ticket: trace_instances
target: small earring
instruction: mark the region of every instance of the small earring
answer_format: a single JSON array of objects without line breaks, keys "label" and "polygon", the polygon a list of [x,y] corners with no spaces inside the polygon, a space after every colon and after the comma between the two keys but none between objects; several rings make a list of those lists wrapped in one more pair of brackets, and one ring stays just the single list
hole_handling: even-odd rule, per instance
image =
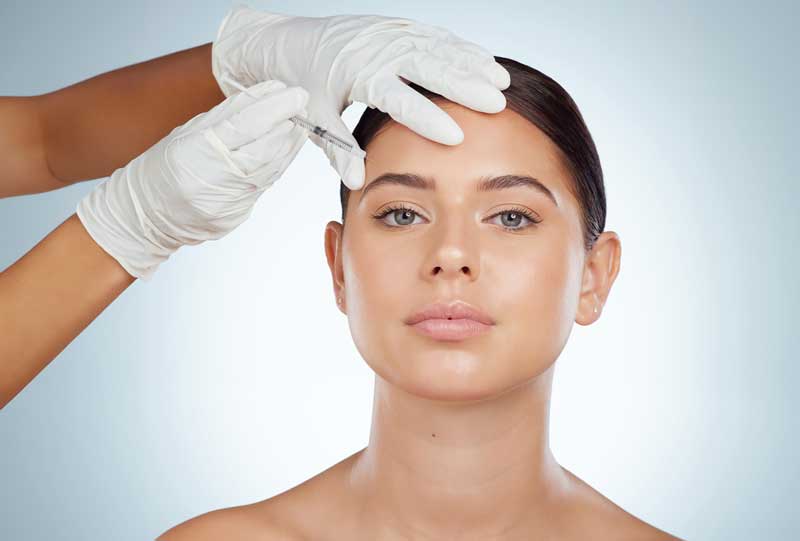
[{"label": "small earring", "polygon": [[337,299],[337,303],[340,304],[341,304],[342,300],[342,297],[338,297]]},{"label": "small earring", "polygon": [[597,313],[598,311],[598,309],[596,305],[594,308],[594,313]]}]

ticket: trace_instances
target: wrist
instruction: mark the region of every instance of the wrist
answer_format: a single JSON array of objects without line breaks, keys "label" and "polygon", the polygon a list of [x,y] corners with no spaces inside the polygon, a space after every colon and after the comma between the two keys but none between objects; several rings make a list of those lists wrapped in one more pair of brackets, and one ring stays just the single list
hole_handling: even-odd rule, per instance
[{"label": "wrist", "polygon": [[180,244],[160,233],[154,226],[150,218],[145,214],[144,207],[147,203],[134,187],[129,184],[131,175],[137,174],[132,169],[138,165],[135,161],[124,168],[117,169],[109,179],[98,185],[78,203],[76,213],[87,232],[102,249],[116,260],[132,276],[148,281],[161,263],[179,248]]}]

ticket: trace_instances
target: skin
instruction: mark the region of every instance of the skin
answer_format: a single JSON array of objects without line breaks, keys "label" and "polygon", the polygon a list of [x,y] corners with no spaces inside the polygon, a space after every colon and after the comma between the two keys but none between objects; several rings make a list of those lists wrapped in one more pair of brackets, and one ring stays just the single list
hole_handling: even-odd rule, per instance
[{"label": "skin", "polygon": [[0,146],[5,150],[0,156],[0,198],[51,191],[76,182],[109,176],[114,170],[127,164],[165,136],[175,127],[218,104],[225,99],[211,71],[211,42],[202,45],[104,73],[55,91],[35,96],[15,97],[0,97]]},{"label": "skin", "polygon": [[[368,446],[303,483],[262,502],[211,512],[181,524],[158,539],[212,539],[216,527],[239,539],[438,539],[514,540],[525,539],[678,539],[627,513],[556,462],[548,443],[550,393],[555,364],[575,323],[588,326],[598,320],[620,267],[621,244],[617,233],[604,231],[589,254],[583,250],[578,202],[569,191],[570,179],[554,145],[539,129],[509,109],[491,116],[445,101],[441,104],[465,132],[465,142],[452,148],[425,139],[391,121],[367,147],[366,185],[383,173],[411,173],[436,177],[437,190],[426,191],[405,186],[383,186],[363,196],[363,190],[351,193],[344,223],[328,222],[325,232],[325,249],[335,296],[344,298],[339,309],[346,314],[357,349],[375,373],[373,417]],[[403,320],[428,302],[459,297],[485,310],[497,322],[488,333],[459,342],[440,342],[419,334]],[[526,187],[479,193],[474,188],[481,175],[529,174],[549,186],[558,204]],[[514,206],[531,209],[542,221],[537,225],[506,215],[505,223],[496,213]],[[402,202],[416,212],[413,218],[396,212],[378,220],[372,217],[391,203]],[[516,232],[502,226],[524,228]]]},{"label": "skin", "polygon": [[[555,462],[546,440],[553,367],[574,322],[585,326],[596,320],[619,269],[620,243],[614,232],[604,232],[590,255],[580,250],[577,206],[566,188],[568,179],[549,141],[534,127],[509,110],[490,116],[444,101],[443,105],[465,131],[465,142],[454,147],[436,144],[393,122],[368,146],[367,183],[386,171],[435,175],[440,183],[438,192],[425,193],[401,187],[381,188],[362,200],[359,192],[353,192],[347,214],[347,235],[338,222],[328,223],[324,242],[336,294],[340,294],[358,349],[376,373],[373,421],[369,445],[300,485],[259,503],[212,511],[176,526],[157,539],[457,539],[584,538],[590,530],[594,539],[676,539],[626,513]],[[187,120],[224,99],[210,72],[210,43],[149,61],[115,70],[48,94],[29,97],[0,97],[0,143],[7,151],[0,156],[0,198],[48,191],[79,181],[107,176]],[[0,404],[1,409],[134,280],[94,243],[73,214],[0,276],[0,327],[8,331],[0,344]],[[490,334],[459,344],[435,343],[407,329],[401,321],[423,303],[454,295],[479,305],[498,321]],[[470,186],[480,174],[513,172],[532,173],[556,193],[558,208],[525,189],[477,196]],[[499,216],[490,224],[481,220],[511,204],[529,207],[544,220],[538,227],[518,233],[502,231]],[[413,205],[422,217],[401,230],[382,229],[370,215],[392,200]]]},{"label": "skin", "polygon": [[[170,132],[176,126],[221,102],[224,97],[211,71],[211,47],[210,43],[109,72],[47,94],[27,97],[0,97],[0,158],[0,198],[49,191],[80,181],[108,176],[116,169],[125,165]],[[87,326],[135,280],[118,262],[101,249],[89,235],[74,213],[16,262],[0,273],[0,409],[4,408],[31,381]]]}]

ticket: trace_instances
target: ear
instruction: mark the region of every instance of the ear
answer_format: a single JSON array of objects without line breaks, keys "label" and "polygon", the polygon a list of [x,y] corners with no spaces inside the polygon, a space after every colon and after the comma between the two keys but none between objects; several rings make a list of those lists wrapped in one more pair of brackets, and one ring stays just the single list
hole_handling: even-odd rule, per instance
[{"label": "ear", "polygon": [[332,278],[334,294],[334,299],[342,298],[342,302],[337,302],[338,307],[344,314],[345,300],[344,278],[342,254],[343,229],[343,225],[335,221],[331,221],[326,225],[324,242],[325,246],[326,257]]},{"label": "ear", "polygon": [[619,272],[621,255],[621,243],[617,234],[612,231],[606,231],[600,235],[585,261],[579,302],[575,322],[581,325],[590,325],[599,318],[612,286]]}]

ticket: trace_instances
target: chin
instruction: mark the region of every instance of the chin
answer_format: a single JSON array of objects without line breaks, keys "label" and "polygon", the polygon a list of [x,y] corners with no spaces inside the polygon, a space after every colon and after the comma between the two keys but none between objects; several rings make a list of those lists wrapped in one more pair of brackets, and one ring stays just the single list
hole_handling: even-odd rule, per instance
[{"label": "chin", "polygon": [[408,393],[418,397],[438,402],[459,403],[476,403],[494,398],[503,394],[502,390],[498,391],[474,386],[440,386],[427,385],[403,389]]},{"label": "chin", "polygon": [[478,349],[472,350],[465,346],[450,345],[434,345],[427,349],[419,348],[407,349],[401,358],[387,358],[388,363],[373,368],[381,377],[411,395],[431,400],[451,402],[474,402],[489,399],[500,395],[521,382],[508,381],[508,370],[503,369],[501,360]]}]

